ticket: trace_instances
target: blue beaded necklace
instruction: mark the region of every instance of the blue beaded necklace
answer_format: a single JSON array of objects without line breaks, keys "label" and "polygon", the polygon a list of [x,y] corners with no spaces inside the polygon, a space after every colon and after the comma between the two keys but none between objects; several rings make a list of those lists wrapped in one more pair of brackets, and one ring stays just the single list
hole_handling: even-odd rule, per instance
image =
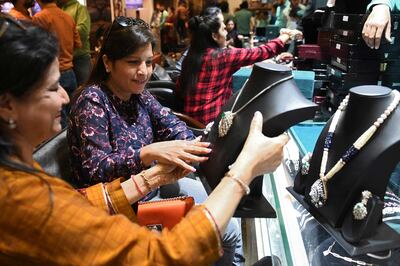
[{"label": "blue beaded necklace", "polygon": [[325,138],[323,151],[319,177],[312,185],[309,195],[314,206],[318,208],[324,206],[328,198],[328,194],[327,183],[333,176],[343,168],[345,164],[352,160],[358,153],[361,149],[370,139],[387,118],[398,106],[400,99],[400,91],[394,90],[390,93],[394,95],[394,99],[386,109],[370,127],[349,147],[334,166],[325,175],[329,153],[332,143],[337,125],[342,114],[348,105],[349,95],[346,96],[335,113]]}]

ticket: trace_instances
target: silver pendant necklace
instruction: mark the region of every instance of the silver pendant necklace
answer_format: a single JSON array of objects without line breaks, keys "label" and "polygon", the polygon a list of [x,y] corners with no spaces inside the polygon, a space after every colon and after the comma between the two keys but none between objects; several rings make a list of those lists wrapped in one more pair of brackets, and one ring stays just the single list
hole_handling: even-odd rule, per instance
[{"label": "silver pendant necklace", "polygon": [[327,184],[330,179],[343,168],[345,164],[352,160],[371,138],[380,126],[397,107],[400,100],[400,92],[396,90],[392,90],[391,94],[395,95],[394,96],[393,100],[386,109],[368,129],[350,146],[332,168],[325,175],[329,153],[332,143],[337,125],[342,114],[348,105],[349,95],[346,96],[335,113],[325,138],[324,146],[320,168],[319,179],[316,180],[311,187],[309,195],[314,206],[318,208],[324,206],[328,198],[328,189]]},{"label": "silver pendant necklace", "polygon": [[265,92],[275,86],[288,80],[293,78],[292,74],[291,76],[286,77],[275,82],[270,85],[262,90],[236,111],[235,112],[233,111],[235,107],[238,100],[239,99],[248,80],[247,79],[245,83],[242,87],[232,106],[230,111],[223,112],[222,115],[220,122],[219,120],[218,129],[218,133],[219,137],[223,137],[227,134],[233,123],[233,120],[235,116],[252,102]]}]

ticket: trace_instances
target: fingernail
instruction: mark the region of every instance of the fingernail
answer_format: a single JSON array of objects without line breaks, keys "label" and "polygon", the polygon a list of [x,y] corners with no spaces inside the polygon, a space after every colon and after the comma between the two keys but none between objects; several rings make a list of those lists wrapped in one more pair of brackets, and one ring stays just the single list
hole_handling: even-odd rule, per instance
[{"label": "fingernail", "polygon": [[196,172],[196,168],[192,167],[191,166],[191,171],[194,172]]},{"label": "fingernail", "polygon": [[210,153],[212,152],[212,149],[207,149],[207,152]]},{"label": "fingernail", "polygon": [[257,115],[257,117],[261,116],[261,112],[260,111],[256,111],[254,115],[256,117]]}]

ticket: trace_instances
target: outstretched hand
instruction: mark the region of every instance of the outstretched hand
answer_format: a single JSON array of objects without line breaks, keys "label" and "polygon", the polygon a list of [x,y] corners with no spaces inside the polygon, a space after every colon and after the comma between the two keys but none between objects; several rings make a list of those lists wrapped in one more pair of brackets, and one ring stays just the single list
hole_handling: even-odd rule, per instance
[{"label": "outstretched hand", "polygon": [[362,31],[362,35],[364,40],[368,47],[372,49],[378,49],[380,45],[383,33],[384,32],[386,40],[391,41],[391,17],[390,10],[388,6],[384,4],[374,6],[365,23]]},{"label": "outstretched hand", "polygon": [[[255,176],[274,171],[279,166],[283,157],[283,148],[288,141],[288,135],[283,134],[273,138],[266,137],[262,132],[263,118],[261,113],[257,111],[254,115],[246,141],[242,150],[234,164],[232,165],[231,170],[239,173],[248,172],[253,180]],[[250,179],[248,183],[252,181]]]},{"label": "outstretched hand", "polygon": [[165,141],[161,142],[153,143],[142,148],[140,156],[142,160],[145,165],[150,165],[154,161],[165,164],[171,164],[187,170],[193,172],[195,171],[195,168],[190,165],[192,163],[208,161],[208,157],[199,155],[205,155],[210,153],[211,149],[208,148],[210,143],[206,142],[202,142],[198,139],[196,139],[191,141],[181,140]]}]

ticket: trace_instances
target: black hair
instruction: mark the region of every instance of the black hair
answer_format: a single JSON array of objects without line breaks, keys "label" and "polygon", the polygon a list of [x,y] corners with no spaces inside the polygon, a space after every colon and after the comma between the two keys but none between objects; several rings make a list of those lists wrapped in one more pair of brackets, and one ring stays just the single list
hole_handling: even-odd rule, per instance
[{"label": "black hair", "polygon": [[[34,93],[40,83],[48,72],[51,65],[58,56],[58,41],[54,35],[28,22],[21,23],[6,15],[0,13],[0,28],[5,29],[0,37],[0,96],[8,94],[18,99],[23,99]],[[49,216],[53,205],[53,194],[50,185],[38,174],[40,171],[28,166],[16,162],[10,159],[13,156],[18,156],[19,152],[17,146],[13,141],[11,131],[8,127],[7,122],[0,119],[0,165],[7,168],[21,171],[33,174],[46,184],[49,190],[50,204],[51,206]]]},{"label": "black hair", "polygon": [[223,1],[219,3],[219,7],[223,13],[228,13],[229,11],[229,3],[227,1]]},{"label": "black hair", "polygon": [[104,37],[101,49],[97,56],[97,58],[89,78],[86,84],[78,89],[77,89],[73,100],[74,102],[84,89],[86,87],[95,84],[99,84],[107,80],[108,76],[104,66],[102,57],[105,54],[111,62],[127,57],[142,47],[150,43],[153,49],[155,46],[155,39],[148,25],[141,25],[121,26],[118,22],[114,21],[109,28]]},{"label": "black hair", "polygon": [[240,9],[247,9],[248,7],[248,2],[247,1],[243,1],[240,5]]},{"label": "black hair", "polygon": [[213,39],[212,34],[218,32],[221,26],[221,22],[218,15],[222,14],[220,9],[217,7],[207,7],[201,16],[192,17],[189,21],[189,27],[192,37],[190,47],[187,55],[182,64],[182,72],[180,78],[180,82],[181,88],[179,92],[182,96],[195,90],[196,85],[203,60],[203,56],[207,48],[214,48],[219,49],[218,43]]}]

